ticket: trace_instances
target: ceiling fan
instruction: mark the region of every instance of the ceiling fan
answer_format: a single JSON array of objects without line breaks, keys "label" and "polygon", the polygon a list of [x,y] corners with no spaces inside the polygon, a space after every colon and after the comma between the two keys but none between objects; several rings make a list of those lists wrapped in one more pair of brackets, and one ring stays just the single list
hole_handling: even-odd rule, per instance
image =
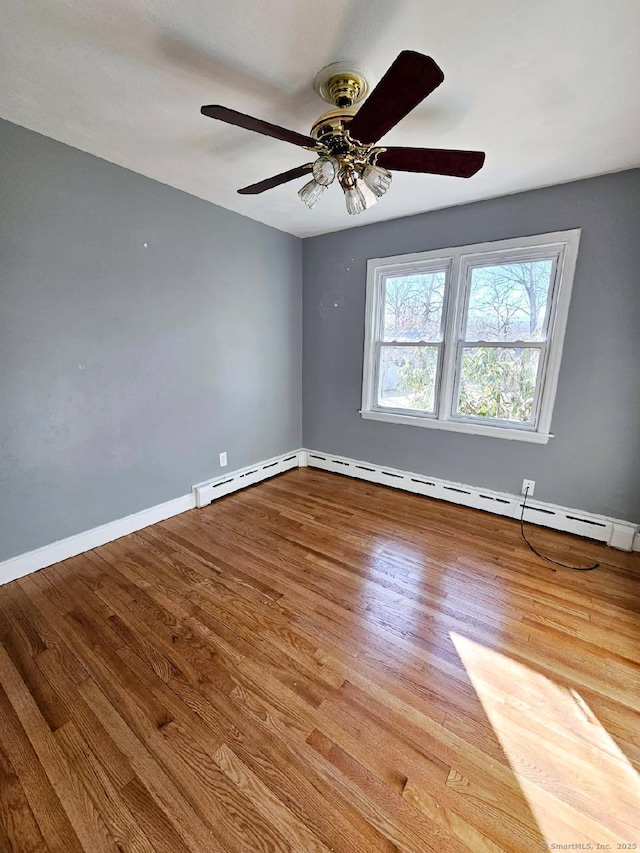
[{"label": "ceiling fan", "polygon": [[[318,155],[315,160],[238,190],[239,194],[258,194],[310,173],[312,178],[297,194],[311,210],[327,188],[336,178],[344,192],[348,214],[356,214],[373,206],[388,189],[392,180],[391,170],[471,178],[482,166],[485,158],[484,152],[473,151],[404,147],[376,147],[375,143],[443,82],[444,74],[432,58],[409,50],[401,52],[369,96],[369,86],[363,73],[347,63],[334,63],[321,70],[314,80],[314,87],[319,95],[334,107],[315,121],[308,136],[218,105],[202,106],[201,113],[215,119],[297,145]],[[353,107],[368,95],[367,99],[358,110]]]}]

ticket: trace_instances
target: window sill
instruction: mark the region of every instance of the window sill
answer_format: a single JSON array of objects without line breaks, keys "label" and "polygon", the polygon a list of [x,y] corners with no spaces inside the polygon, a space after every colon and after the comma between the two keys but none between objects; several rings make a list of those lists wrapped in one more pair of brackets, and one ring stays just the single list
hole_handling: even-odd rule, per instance
[{"label": "window sill", "polygon": [[552,434],[501,427],[493,427],[465,422],[438,420],[434,418],[430,418],[415,416],[406,416],[395,413],[389,413],[377,411],[361,411],[360,413],[363,419],[443,430],[467,434],[481,435],[496,438],[540,444],[547,444],[553,436]]}]

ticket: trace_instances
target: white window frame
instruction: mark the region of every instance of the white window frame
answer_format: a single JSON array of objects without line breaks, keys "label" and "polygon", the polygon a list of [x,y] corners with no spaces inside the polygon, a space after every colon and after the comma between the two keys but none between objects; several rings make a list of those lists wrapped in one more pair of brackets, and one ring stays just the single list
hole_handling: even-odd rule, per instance
[{"label": "white window frame", "polygon": [[[369,260],[367,266],[365,342],[361,417],[367,419],[546,444],[552,436],[550,430],[580,237],[580,228],[540,235]],[[474,342],[464,340],[471,275],[474,266],[507,261],[521,261],[550,258],[554,263],[545,319],[543,340],[531,342],[512,342],[519,347],[538,348],[540,352],[532,421],[525,424],[460,415],[456,411],[463,346],[473,346]],[[448,269],[445,285],[442,340],[438,345],[440,351],[433,414],[379,406],[377,392],[385,303],[385,282],[387,278],[439,271]],[[483,342],[482,346],[508,347],[508,342]],[[409,346],[434,345],[432,341],[415,341]],[[397,345],[386,340],[385,345]]]}]

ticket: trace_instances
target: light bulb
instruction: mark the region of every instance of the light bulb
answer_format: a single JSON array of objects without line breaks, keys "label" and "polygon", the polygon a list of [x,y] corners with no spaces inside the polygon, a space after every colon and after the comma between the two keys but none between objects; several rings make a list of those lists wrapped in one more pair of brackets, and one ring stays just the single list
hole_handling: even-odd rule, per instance
[{"label": "light bulb", "polygon": [[339,166],[338,162],[333,156],[321,156],[313,164],[312,172],[315,180],[320,184],[324,186],[330,185],[335,179]]},{"label": "light bulb", "polygon": [[326,189],[326,185],[318,183],[314,178],[302,187],[298,192],[300,199],[311,209],[315,208],[320,198]]},{"label": "light bulb", "polygon": [[369,189],[374,193],[376,197],[380,197],[386,193],[390,186],[392,181],[392,174],[385,168],[373,165],[368,165],[364,168],[362,176],[363,180]]}]

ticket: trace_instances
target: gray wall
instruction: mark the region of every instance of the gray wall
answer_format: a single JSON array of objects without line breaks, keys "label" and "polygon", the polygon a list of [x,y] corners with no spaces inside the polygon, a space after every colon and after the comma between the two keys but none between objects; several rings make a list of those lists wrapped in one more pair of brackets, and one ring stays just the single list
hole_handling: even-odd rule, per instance
[{"label": "gray wall", "polygon": [[[639,522],[640,510],[640,170],[634,170],[305,239],[303,243],[303,438],[306,447],[488,488],[518,493],[524,476],[536,480],[535,498]],[[583,229],[552,426],[555,438],[543,446],[492,438],[362,420],[358,413],[361,395],[366,259],[575,228]]]},{"label": "gray wall", "polygon": [[[537,480],[536,498],[640,521],[639,453],[640,449],[640,170],[628,172],[300,240],[0,120],[0,560],[187,493],[193,483],[219,474],[218,452],[227,450],[231,470],[300,446],[302,384],[305,446],[477,485],[516,492],[524,476]],[[583,231],[552,430],[557,436],[544,446],[366,421],[359,418],[367,258],[574,228]],[[301,374],[301,278],[303,283],[304,383]]]},{"label": "gray wall", "polygon": [[190,492],[193,483],[221,474],[217,453],[228,451],[229,471],[301,445],[301,245],[300,240],[11,124],[0,121],[0,560]]}]

